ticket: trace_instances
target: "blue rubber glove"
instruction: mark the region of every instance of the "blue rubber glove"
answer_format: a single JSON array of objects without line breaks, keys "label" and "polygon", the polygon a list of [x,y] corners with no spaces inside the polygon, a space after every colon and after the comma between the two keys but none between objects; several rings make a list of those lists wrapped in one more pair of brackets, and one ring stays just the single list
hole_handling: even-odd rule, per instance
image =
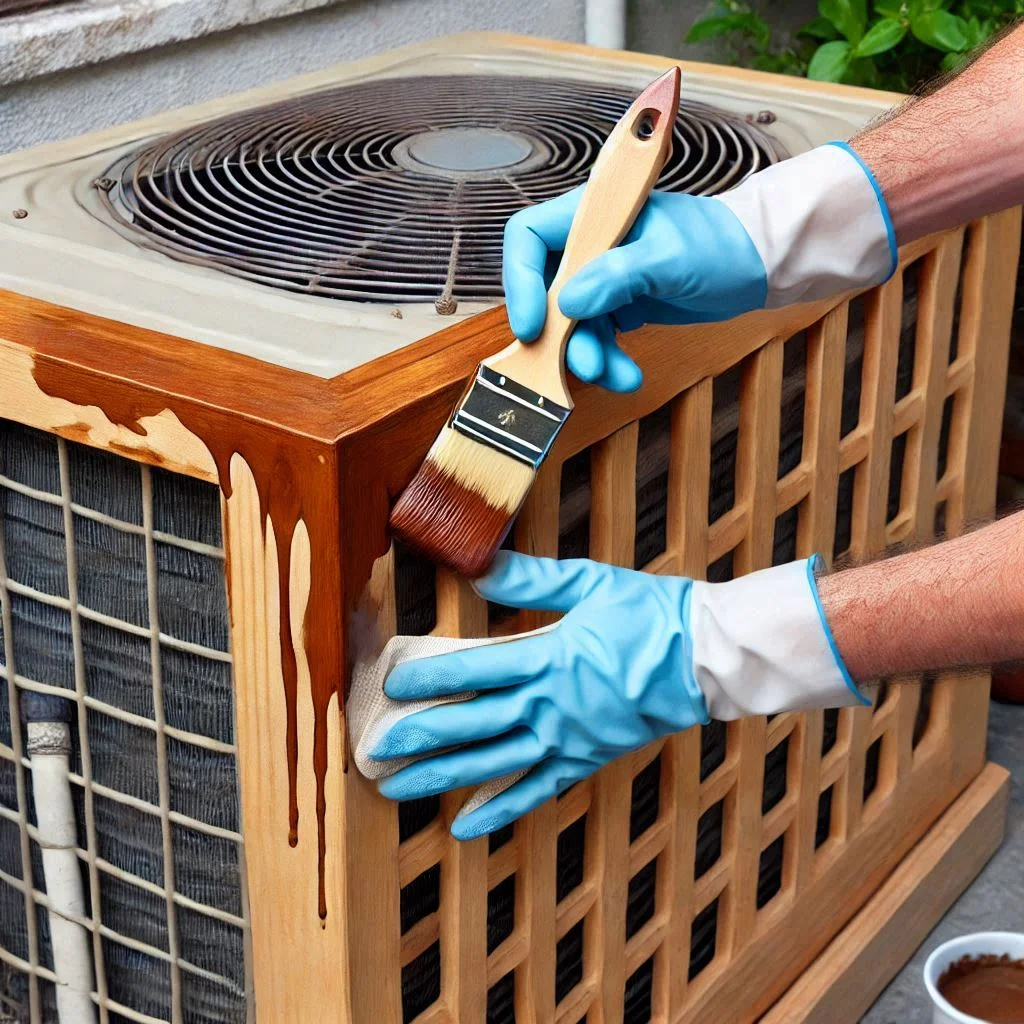
[{"label": "blue rubber glove", "polygon": [[[896,243],[888,211],[873,177],[854,152],[844,144],[829,144],[761,171],[720,197],[654,192],[620,246],[596,258],[566,282],[558,297],[563,314],[579,322],[567,347],[566,364],[578,378],[621,393],[637,389],[643,379],[639,367],[617,346],[616,331],[631,331],[647,323],[688,324],[725,320],[757,309],[816,299],[881,282],[896,269]],[[522,210],[509,219],[505,231],[503,277],[510,327],[526,343],[537,338],[545,321],[547,277],[551,254],[563,250],[582,190]]]},{"label": "blue rubber glove", "polygon": [[473,800],[451,825],[456,838],[473,838],[506,825],[623,754],[698,723],[806,708],[843,706],[864,702],[837,655],[818,600],[813,560],[789,563],[719,585],[635,572],[585,560],[555,561],[502,551],[476,587],[485,598],[506,605],[566,613],[553,629],[505,642],[400,662],[388,674],[383,692],[395,701],[431,701],[466,694],[469,699],[413,711],[393,723],[368,751],[373,762],[420,758],[379,783],[382,794],[396,800],[410,800],[525,773],[507,789],[482,801]]},{"label": "blue rubber glove", "polygon": [[687,618],[691,581],[629,571],[585,560],[558,561],[501,553],[491,573],[476,584],[483,597],[511,606],[566,612],[557,629],[518,641],[407,662],[392,670],[384,692],[396,700],[422,700],[475,690],[479,695],[467,702],[442,705],[411,715],[392,727],[371,755],[376,759],[419,756],[461,744],[468,744],[416,763],[381,783],[381,793],[397,801],[418,798],[525,770],[530,773],[474,812],[456,818],[451,831],[459,838],[472,838],[496,829],[530,811],[624,753],[708,719],[702,695],[692,675]]}]

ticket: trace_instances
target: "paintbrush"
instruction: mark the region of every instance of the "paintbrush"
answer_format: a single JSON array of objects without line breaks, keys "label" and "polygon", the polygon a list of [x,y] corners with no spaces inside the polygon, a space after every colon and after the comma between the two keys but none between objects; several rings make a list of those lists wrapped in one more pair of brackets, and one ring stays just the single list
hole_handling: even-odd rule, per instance
[{"label": "paintbrush", "polygon": [[526,497],[539,468],[573,408],[565,373],[565,348],[575,323],[559,311],[558,297],[562,284],[592,259],[620,243],[645,202],[668,157],[679,98],[680,72],[675,66],[645,89],[615,126],[596,158],[575,215],[557,273],[548,291],[546,321],[540,337],[527,345],[517,341],[483,362],[427,455],[426,460],[392,510],[389,524],[400,539],[438,563],[472,579],[486,572]]}]

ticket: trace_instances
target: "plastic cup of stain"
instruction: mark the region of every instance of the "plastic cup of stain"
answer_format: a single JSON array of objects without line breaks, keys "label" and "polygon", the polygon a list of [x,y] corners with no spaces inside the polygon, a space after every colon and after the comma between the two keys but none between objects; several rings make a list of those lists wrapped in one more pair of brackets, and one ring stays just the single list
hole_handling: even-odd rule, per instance
[{"label": "plastic cup of stain", "polygon": [[1024,934],[1005,932],[983,932],[960,937],[942,944],[928,957],[924,969],[924,982],[933,1005],[932,1024],[995,1024],[1024,1021],[1019,1009],[1024,1002]]}]

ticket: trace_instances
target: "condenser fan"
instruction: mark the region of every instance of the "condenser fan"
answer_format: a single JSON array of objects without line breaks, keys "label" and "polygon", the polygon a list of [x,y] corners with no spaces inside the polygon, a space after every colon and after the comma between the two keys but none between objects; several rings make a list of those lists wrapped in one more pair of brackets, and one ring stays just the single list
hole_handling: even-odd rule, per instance
[{"label": "condenser fan", "polygon": [[[352,300],[401,303],[434,301],[440,312],[451,312],[459,301],[500,301],[503,223],[518,209],[554,197],[583,182],[601,144],[636,95],[628,89],[578,81],[504,76],[426,76],[376,80],[308,95],[216,120],[151,142],[117,163],[96,184],[117,227],[138,243],[172,257],[292,291]],[[708,195],[728,189],[756,170],[785,156],[779,145],[750,121],[698,103],[683,103],[675,126],[672,152],[658,184],[662,189]]]}]

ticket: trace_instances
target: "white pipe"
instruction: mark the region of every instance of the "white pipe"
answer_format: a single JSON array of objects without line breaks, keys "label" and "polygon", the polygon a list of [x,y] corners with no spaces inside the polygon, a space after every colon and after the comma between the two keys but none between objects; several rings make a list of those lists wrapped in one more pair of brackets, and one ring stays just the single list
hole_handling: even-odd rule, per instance
[{"label": "white pipe", "polygon": [[47,896],[59,1020],[64,1024],[89,1024],[96,1019],[92,1000],[93,966],[89,931],[65,915],[86,916],[87,911],[78,857],[75,815],[69,778],[70,728],[65,722],[27,722],[27,748],[31,762],[33,791]]},{"label": "white pipe", "polygon": [[626,30],[627,0],[585,0],[585,40],[587,44],[608,49],[624,49],[626,45]]}]

